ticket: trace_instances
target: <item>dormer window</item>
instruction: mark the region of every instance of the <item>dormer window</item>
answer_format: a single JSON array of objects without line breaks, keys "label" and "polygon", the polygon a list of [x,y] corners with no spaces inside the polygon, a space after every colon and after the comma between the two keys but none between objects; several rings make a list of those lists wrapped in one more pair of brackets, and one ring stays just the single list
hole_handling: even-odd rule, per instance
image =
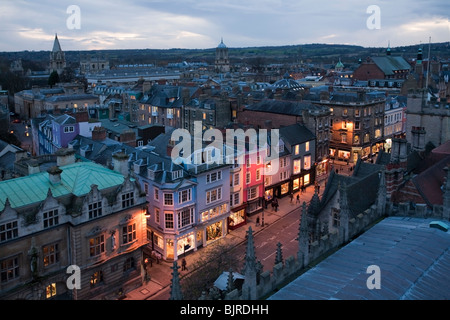
[{"label": "dormer window", "polygon": [[88,205],[88,209],[89,219],[97,218],[98,217],[102,215],[102,202],[100,201],[96,202],[95,202]]},{"label": "dormer window", "polygon": [[54,209],[56,210],[50,210],[43,213],[43,224],[44,228],[48,228],[59,224],[58,209]]},{"label": "dormer window", "polygon": [[172,174],[172,180],[179,179],[177,178],[182,178],[183,176],[183,171],[181,170],[176,170],[178,171],[173,171]]}]

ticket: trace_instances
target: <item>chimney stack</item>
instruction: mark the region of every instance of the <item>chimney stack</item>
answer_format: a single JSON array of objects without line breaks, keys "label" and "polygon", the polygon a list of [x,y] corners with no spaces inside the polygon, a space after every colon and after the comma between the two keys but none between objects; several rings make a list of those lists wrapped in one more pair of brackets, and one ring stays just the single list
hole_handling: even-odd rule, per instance
[{"label": "chimney stack", "polygon": [[62,148],[55,152],[55,154],[57,157],[57,166],[59,167],[75,163],[75,152],[73,149],[67,148]]},{"label": "chimney stack", "polygon": [[136,134],[134,130],[130,129],[126,130],[124,130],[120,135],[120,142],[128,145],[132,147],[136,147],[137,146],[136,141]]},{"label": "chimney stack", "polygon": [[40,171],[40,169],[38,161],[35,159],[31,159],[28,163],[28,175],[29,175],[41,172]]},{"label": "chimney stack", "polygon": [[125,176],[126,178],[129,174],[128,165],[128,155],[124,152],[117,152],[119,153],[115,153],[112,157],[113,167],[114,171],[118,172]]},{"label": "chimney stack", "polygon": [[52,185],[56,185],[61,183],[61,174],[63,170],[61,170],[58,166],[54,166],[50,168],[46,171],[49,173],[49,179]]},{"label": "chimney stack", "polygon": [[106,134],[107,136],[106,129],[103,127],[99,127],[95,126],[92,132],[92,140],[97,141],[102,141],[106,139]]}]

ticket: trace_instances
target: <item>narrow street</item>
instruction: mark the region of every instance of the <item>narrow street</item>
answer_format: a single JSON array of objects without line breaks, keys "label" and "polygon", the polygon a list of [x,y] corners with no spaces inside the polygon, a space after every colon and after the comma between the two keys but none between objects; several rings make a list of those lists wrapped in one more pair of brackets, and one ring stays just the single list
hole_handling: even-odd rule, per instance
[{"label": "narrow street", "polygon": [[[241,270],[244,264],[246,248],[246,235],[250,226],[253,231],[256,258],[263,264],[263,271],[272,270],[275,264],[275,259],[278,241],[282,244],[282,249],[283,259],[296,255],[298,250],[298,245],[297,238],[301,211],[300,204],[295,204],[296,193],[291,204],[289,196],[279,199],[280,206],[277,212],[269,208],[264,210],[264,227],[256,224],[257,215],[248,217],[247,224],[235,230],[229,232],[229,234],[220,241],[234,247],[230,250],[236,258],[236,271]],[[147,284],[128,293],[126,299],[129,300],[168,300],[170,296],[170,289],[172,269],[172,262],[163,261],[158,264],[153,263],[153,266],[149,268],[149,273],[152,279]],[[195,262],[206,248],[203,248],[187,255],[186,258],[188,267]],[[306,201],[308,205],[314,191],[314,186],[308,186],[303,194],[300,195],[300,202]],[[181,281],[186,274],[196,271],[190,269],[183,271],[179,269]],[[319,190],[323,192],[324,188],[323,185]],[[177,264],[181,266],[181,260]]]}]

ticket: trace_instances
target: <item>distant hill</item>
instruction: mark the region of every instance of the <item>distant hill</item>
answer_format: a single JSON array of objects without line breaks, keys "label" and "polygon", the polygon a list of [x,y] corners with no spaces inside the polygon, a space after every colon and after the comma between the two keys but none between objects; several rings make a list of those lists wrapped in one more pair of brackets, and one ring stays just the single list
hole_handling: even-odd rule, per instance
[{"label": "distant hill", "polygon": [[[288,63],[299,62],[336,63],[340,58],[343,63],[350,63],[357,62],[359,58],[364,59],[369,56],[385,54],[386,48],[338,44],[325,44],[316,43],[309,44],[278,46],[248,47],[228,48],[231,62],[249,61],[256,58],[264,59],[264,63]],[[77,63],[81,56],[88,54],[108,57],[112,65],[119,64],[150,64],[164,65],[170,62],[178,62],[182,61],[214,63],[215,48],[203,49],[136,49],[81,51],[65,51],[68,63]],[[47,63],[50,51],[23,51],[19,52],[0,52],[0,59],[4,62],[20,58],[25,61]],[[392,55],[401,55],[408,59],[412,59],[416,57],[419,45],[391,47]],[[435,56],[450,59],[450,48],[449,43],[431,43],[431,57]],[[425,59],[428,52],[428,44],[422,44]]]}]

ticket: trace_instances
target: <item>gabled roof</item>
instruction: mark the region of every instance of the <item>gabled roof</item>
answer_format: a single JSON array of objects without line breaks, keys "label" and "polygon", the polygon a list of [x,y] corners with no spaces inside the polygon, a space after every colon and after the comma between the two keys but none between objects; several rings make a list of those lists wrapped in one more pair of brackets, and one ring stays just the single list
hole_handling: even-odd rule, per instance
[{"label": "gabled roof", "polygon": [[374,57],[371,58],[374,63],[382,70],[385,75],[395,75],[394,71],[401,70],[410,70],[411,66],[403,57],[399,56],[393,56],[392,55],[388,56]]},{"label": "gabled roof", "polygon": [[380,177],[379,173],[384,166],[376,164],[366,163],[359,159],[351,176],[346,176],[337,174],[332,170],[329,177],[323,194],[321,200],[321,209],[325,207],[328,202],[332,199],[338,190],[339,184],[347,186],[347,200],[349,205],[350,213],[355,216],[361,213],[375,203],[380,183]]},{"label": "gabled roof", "polygon": [[64,115],[58,116],[53,120],[61,125],[70,124],[74,124],[76,123],[76,119],[73,117],[67,114],[62,114]]},{"label": "gabled roof", "polygon": [[412,181],[416,187],[422,197],[426,202],[430,206],[443,204],[443,191],[441,188],[445,182],[446,176],[444,168],[450,167],[450,155],[448,155],[438,162],[422,172],[413,178]]}]

